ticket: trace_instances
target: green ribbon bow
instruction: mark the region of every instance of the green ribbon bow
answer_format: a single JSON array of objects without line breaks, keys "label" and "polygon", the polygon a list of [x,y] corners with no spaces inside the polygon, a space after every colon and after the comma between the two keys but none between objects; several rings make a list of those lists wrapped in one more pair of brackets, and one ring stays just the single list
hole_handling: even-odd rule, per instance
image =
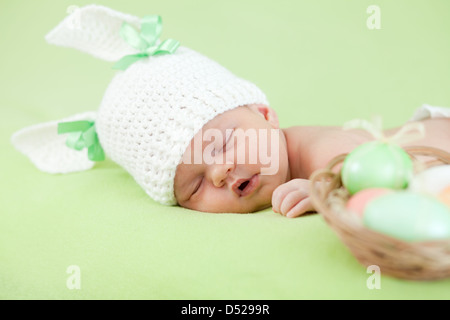
[{"label": "green ribbon bow", "polygon": [[140,51],[140,53],[125,56],[115,63],[113,69],[125,70],[132,64],[140,59],[159,54],[173,54],[180,45],[179,41],[172,39],[168,39],[162,42],[158,45],[156,45],[162,31],[162,18],[158,15],[149,15],[144,17],[141,22],[141,30],[139,34],[137,30],[126,22],[123,23],[120,30],[121,37],[130,45]]},{"label": "green ribbon bow", "polygon": [[71,148],[79,151],[84,148],[88,148],[88,158],[92,161],[101,161],[105,159],[105,155],[103,149],[100,144],[95,128],[95,121],[83,121],[64,122],[58,123],[58,127],[57,131],[59,135],[60,134],[69,133],[68,137],[66,141],[66,145]]}]

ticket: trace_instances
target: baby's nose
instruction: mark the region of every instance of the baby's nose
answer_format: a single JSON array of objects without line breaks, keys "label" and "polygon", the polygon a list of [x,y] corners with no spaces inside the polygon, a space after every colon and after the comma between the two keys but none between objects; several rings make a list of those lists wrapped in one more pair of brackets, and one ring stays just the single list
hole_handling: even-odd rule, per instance
[{"label": "baby's nose", "polygon": [[211,165],[208,171],[210,180],[211,180],[215,187],[222,187],[226,182],[229,175],[234,169],[234,164],[214,164],[212,165]]}]

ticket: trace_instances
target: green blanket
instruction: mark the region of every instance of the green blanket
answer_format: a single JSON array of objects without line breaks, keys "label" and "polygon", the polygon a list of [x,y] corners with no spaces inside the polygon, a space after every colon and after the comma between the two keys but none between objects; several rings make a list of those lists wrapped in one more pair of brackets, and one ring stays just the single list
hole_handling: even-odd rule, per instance
[{"label": "green blanket", "polygon": [[[27,158],[13,148],[9,140],[12,133],[25,126],[62,118],[76,113],[96,109],[114,72],[110,64],[73,50],[46,45],[43,37],[73,8],[71,1],[6,1],[0,4],[1,51],[0,100],[2,167],[0,225],[0,299],[450,299],[450,280],[423,282],[401,280],[381,274],[381,287],[370,289],[366,282],[372,274],[361,266],[317,213],[290,220],[268,210],[252,214],[210,214],[155,204],[124,170],[109,160],[98,164],[90,171],[65,175],[52,175],[39,172]],[[450,106],[450,43],[448,39],[450,3],[442,0],[424,1],[376,1],[380,13],[378,30],[373,12],[367,9],[373,2],[362,0],[281,1],[241,0],[219,1],[115,1],[96,2],[138,16],[153,13],[161,14],[164,20],[163,38],[171,37],[219,62],[241,77],[249,79],[264,90],[283,127],[295,125],[341,125],[347,120],[381,115],[387,128],[405,123],[422,103]],[[90,3],[79,1],[78,6]]]}]

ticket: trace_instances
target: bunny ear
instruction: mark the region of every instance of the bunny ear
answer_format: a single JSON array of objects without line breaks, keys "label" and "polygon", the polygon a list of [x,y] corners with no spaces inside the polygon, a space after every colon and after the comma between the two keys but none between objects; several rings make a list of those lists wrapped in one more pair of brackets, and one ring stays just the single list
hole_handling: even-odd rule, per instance
[{"label": "bunny ear", "polygon": [[139,29],[140,25],[140,18],[119,12],[103,6],[95,5],[89,5],[81,8],[74,6],[69,8],[72,13],[63,20],[52,30],[47,34],[45,38],[48,43],[64,47],[74,48],[106,61],[116,61],[126,55],[138,53],[138,51],[133,48],[120,37],[120,29],[124,21]]},{"label": "bunny ear", "polygon": [[86,120],[94,121],[96,114],[95,112],[88,112],[79,114],[63,119],[39,124],[24,128],[18,131],[11,136],[11,141],[15,148],[30,158],[30,159],[40,171],[51,173],[67,173],[87,170],[93,167],[95,162],[89,160],[86,149],[79,151],[70,148],[66,145],[67,135],[58,135],[57,129],[59,122]]}]

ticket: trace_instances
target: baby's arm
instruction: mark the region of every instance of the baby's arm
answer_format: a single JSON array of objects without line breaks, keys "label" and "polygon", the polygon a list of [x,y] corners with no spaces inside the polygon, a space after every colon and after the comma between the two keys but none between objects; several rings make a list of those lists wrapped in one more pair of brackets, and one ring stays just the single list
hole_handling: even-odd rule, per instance
[{"label": "baby's arm", "polygon": [[309,177],[315,170],[325,167],[328,162],[337,155],[349,152],[358,145],[366,141],[370,138],[368,134],[361,130],[355,130],[354,132],[344,131],[339,127],[292,127],[283,131],[288,143],[288,151],[291,180],[277,187],[272,194],[272,205],[273,211],[292,218],[299,216],[309,211],[314,211],[314,208],[309,197]]},{"label": "baby's arm", "polygon": [[[279,186],[274,192],[272,196],[272,204],[274,212],[282,214],[288,217],[297,217],[308,211],[313,211],[314,209],[309,198],[309,176],[316,170],[325,167],[328,162],[337,155],[349,152],[362,143],[369,141],[374,139],[367,132],[360,130],[343,131],[340,127],[295,127],[284,130],[288,144],[289,161],[291,169],[291,176],[292,180]],[[425,127],[426,134],[424,138],[417,141],[411,142],[403,146],[409,146],[414,145],[435,147],[450,152],[450,119],[446,118],[439,119],[430,119],[422,121]],[[391,136],[397,132],[400,128],[394,128],[385,132],[386,136]]]}]

